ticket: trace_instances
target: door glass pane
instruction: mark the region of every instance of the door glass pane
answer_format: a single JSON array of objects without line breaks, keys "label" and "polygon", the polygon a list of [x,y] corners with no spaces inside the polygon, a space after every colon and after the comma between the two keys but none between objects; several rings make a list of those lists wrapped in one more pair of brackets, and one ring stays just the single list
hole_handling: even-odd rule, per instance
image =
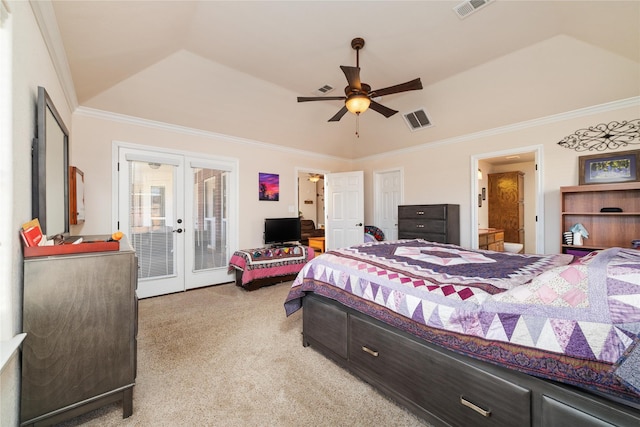
[{"label": "door glass pane", "polygon": [[227,241],[227,171],[203,168],[193,168],[194,202],[192,223],[194,224],[194,260],[193,271],[197,271],[228,266]]},{"label": "door glass pane", "polygon": [[173,224],[175,223],[174,182],[175,166],[165,164],[129,161],[129,169],[131,186],[130,191],[130,229],[127,234],[131,236],[132,244],[137,254],[140,269],[138,278],[143,279],[175,275],[174,244]]}]

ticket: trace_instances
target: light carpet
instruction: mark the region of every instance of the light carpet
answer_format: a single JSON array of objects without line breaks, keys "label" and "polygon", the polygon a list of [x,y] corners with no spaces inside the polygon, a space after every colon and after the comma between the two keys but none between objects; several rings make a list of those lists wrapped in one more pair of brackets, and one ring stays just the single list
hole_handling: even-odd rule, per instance
[{"label": "light carpet", "polygon": [[62,426],[321,426],[429,426],[426,422],[384,397],[367,384],[330,361],[311,348],[302,347],[302,315],[300,310],[287,319],[283,306],[291,281],[249,292],[231,284],[214,286],[139,301],[138,369],[131,417],[122,420],[122,407],[120,403],[107,406],[66,422]]}]

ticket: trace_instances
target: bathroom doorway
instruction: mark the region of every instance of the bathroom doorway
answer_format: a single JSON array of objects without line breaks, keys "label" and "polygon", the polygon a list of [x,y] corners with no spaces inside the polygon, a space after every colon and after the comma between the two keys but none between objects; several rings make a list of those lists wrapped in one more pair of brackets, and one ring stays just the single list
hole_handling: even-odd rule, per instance
[{"label": "bathroom doorway", "polygon": [[472,177],[471,248],[478,248],[478,230],[489,228],[489,188],[488,184],[489,174],[516,171],[524,171],[524,253],[544,253],[544,225],[543,221],[544,203],[542,188],[542,146],[537,146],[505,151],[486,153],[471,157]]}]

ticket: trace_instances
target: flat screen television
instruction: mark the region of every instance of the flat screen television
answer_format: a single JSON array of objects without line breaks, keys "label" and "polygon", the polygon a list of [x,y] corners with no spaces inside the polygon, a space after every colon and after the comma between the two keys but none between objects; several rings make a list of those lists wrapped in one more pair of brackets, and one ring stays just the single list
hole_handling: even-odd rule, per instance
[{"label": "flat screen television", "polygon": [[301,224],[299,216],[294,218],[265,218],[264,239],[265,244],[279,245],[292,242],[299,242],[301,239]]}]

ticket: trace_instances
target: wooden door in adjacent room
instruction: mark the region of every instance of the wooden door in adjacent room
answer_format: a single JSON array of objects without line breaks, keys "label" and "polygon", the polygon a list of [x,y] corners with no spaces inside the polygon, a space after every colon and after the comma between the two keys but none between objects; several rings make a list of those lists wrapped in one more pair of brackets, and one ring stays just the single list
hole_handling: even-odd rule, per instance
[{"label": "wooden door in adjacent room", "polygon": [[512,172],[494,173],[488,175],[488,194],[489,202],[488,223],[490,228],[504,229],[504,242],[520,243],[524,245],[524,173],[520,171],[514,171]]}]

